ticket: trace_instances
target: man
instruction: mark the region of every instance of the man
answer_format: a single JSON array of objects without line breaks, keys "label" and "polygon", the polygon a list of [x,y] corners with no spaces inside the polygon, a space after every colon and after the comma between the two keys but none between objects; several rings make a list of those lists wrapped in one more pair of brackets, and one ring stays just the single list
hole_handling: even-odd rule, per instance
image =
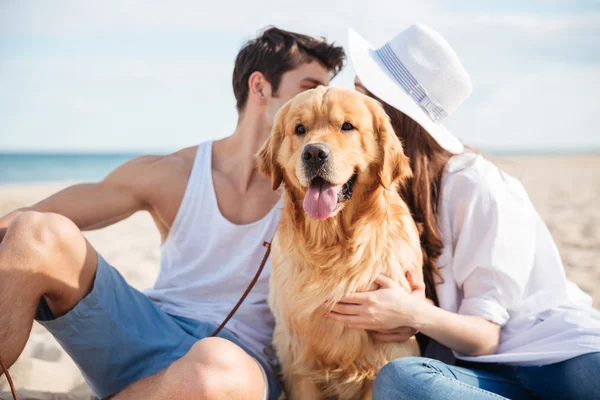
[{"label": "man", "polygon": [[[269,268],[268,263],[259,282],[219,338],[207,338],[236,303],[256,271],[264,254],[263,242],[271,240],[280,216],[275,206],[281,194],[272,191],[269,180],[257,174],[254,156],[269,134],[276,110],[296,94],[327,83],[343,67],[343,50],[324,41],[271,27],[243,47],[236,60],[232,81],[240,119],[234,134],[222,140],[187,148],[170,155],[139,157],[119,167],[99,183],[74,185],[29,208],[15,211],[0,220],[0,355],[11,366],[23,350],[35,318],[53,334],[78,365],[97,396],[119,399],[224,399],[250,399],[277,398],[279,390],[267,351],[272,331],[272,319],[266,303]],[[118,272],[98,255],[80,232],[109,226],[143,209],[150,212],[162,237],[161,271],[154,288],[143,294],[128,286]]]}]

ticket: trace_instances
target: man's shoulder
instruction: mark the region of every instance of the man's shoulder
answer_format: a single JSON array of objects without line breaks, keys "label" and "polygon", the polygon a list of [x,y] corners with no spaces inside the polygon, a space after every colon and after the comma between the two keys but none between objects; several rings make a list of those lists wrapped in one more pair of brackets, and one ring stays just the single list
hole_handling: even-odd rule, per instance
[{"label": "man's shoulder", "polygon": [[201,145],[196,145],[184,148],[175,152],[165,156],[166,157],[171,158],[175,160],[179,160],[179,162],[184,161],[184,162],[193,163],[196,157],[196,155],[199,149],[204,144],[199,144]]},{"label": "man's shoulder", "polygon": [[161,155],[147,155],[139,157],[139,162],[145,163],[152,171],[161,175],[167,175],[188,170],[188,172],[192,168],[199,146],[195,145],[190,147],[185,148],[169,154]]},{"label": "man's shoulder", "polygon": [[166,168],[180,170],[180,169],[191,170],[195,160],[198,150],[200,146],[196,145],[194,146],[188,147],[177,151],[173,153],[165,155],[158,161],[161,167]]},{"label": "man's shoulder", "polygon": [[178,182],[186,183],[193,167],[196,154],[199,146],[195,145],[169,154],[159,155],[145,155],[137,157],[129,162],[129,175],[133,182],[130,182],[136,186],[142,188],[148,187],[152,188],[158,185],[171,184]]}]

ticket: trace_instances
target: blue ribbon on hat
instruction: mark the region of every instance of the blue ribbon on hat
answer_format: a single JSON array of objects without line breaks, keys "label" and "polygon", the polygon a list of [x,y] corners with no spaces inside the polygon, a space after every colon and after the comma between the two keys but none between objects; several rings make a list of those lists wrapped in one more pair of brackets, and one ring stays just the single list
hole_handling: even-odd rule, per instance
[{"label": "blue ribbon on hat", "polygon": [[430,96],[426,89],[421,86],[395,54],[390,45],[386,44],[375,52],[392,75],[420,107],[426,111],[429,116],[434,122],[438,122],[447,117],[449,115],[444,108]]}]

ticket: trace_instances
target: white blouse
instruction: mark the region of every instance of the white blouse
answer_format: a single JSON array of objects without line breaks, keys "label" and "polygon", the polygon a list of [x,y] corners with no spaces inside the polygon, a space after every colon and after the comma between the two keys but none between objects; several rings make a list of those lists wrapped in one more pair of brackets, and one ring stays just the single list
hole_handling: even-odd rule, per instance
[{"label": "white blouse", "polygon": [[463,360],[518,365],[542,365],[559,362],[587,353],[600,351],[600,312],[592,307],[592,299],[567,278],[556,246],[545,224],[537,213],[521,183],[481,156],[468,152],[453,157],[448,164],[442,181],[438,217],[444,249],[437,262],[444,282],[436,286],[441,308],[464,315],[477,315],[502,326],[499,349],[495,355],[470,357],[454,352],[455,356]]}]

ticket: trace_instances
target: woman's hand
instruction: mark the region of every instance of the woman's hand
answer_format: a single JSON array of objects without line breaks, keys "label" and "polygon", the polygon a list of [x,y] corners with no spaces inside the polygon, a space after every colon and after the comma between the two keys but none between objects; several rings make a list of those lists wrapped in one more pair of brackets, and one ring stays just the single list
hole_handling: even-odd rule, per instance
[{"label": "woman's hand", "polygon": [[416,308],[425,301],[424,288],[422,282],[415,282],[413,273],[407,272],[407,277],[413,293],[407,293],[398,283],[383,275],[378,276],[375,281],[381,288],[368,292],[355,293],[347,296],[334,306],[331,312],[325,315],[327,318],[345,323],[347,327],[373,331],[374,338],[384,341],[394,341],[401,342],[407,340],[417,332],[413,327],[415,320]]},{"label": "woman's hand", "polygon": [[373,338],[380,341],[389,342],[396,342],[400,343],[406,341],[412,337],[418,332],[416,329],[409,327],[399,327],[399,328],[388,330],[373,331],[372,334]]}]

